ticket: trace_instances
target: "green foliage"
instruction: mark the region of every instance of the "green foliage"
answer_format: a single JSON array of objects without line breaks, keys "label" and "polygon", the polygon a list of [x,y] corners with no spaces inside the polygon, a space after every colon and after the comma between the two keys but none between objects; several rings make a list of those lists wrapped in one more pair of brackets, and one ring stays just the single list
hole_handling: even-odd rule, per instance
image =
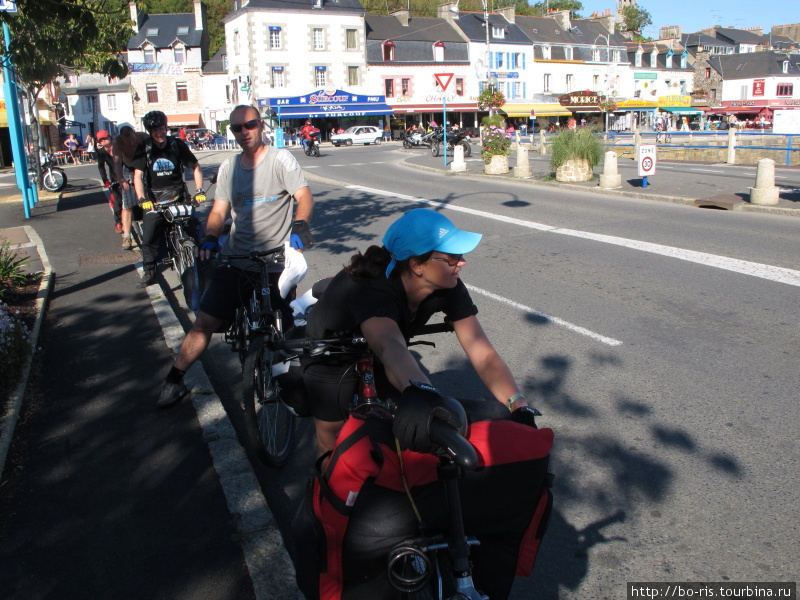
[{"label": "green foliage", "polygon": [[556,169],[569,160],[576,160],[585,159],[591,168],[599,163],[603,152],[602,144],[594,135],[592,130],[586,127],[574,129],[562,129],[555,137],[551,147],[552,153],[550,162],[551,168]]},{"label": "green foliage", "polygon": [[19,379],[22,368],[29,349],[30,332],[19,316],[19,311],[5,304],[0,303],[0,396],[11,391]]},{"label": "green foliage", "polygon": [[6,291],[13,287],[24,284],[27,280],[27,274],[22,270],[30,262],[26,256],[19,256],[15,251],[10,248],[10,242],[7,240],[0,244],[0,299],[2,299]]},{"label": "green foliage", "polygon": [[552,10],[562,11],[563,10],[569,10],[572,18],[580,18],[576,11],[580,11],[584,8],[581,2],[577,0],[548,0],[547,2],[543,1],[537,2],[532,5],[532,14],[539,16],[546,15],[548,6]]},{"label": "green foliage", "polygon": [[633,32],[635,36],[641,39],[641,33],[644,28],[652,24],[651,16],[649,12],[634,5],[628,5],[622,9],[622,29]]},{"label": "green foliage", "polygon": [[34,95],[55,78],[74,68],[81,68],[111,76],[124,77],[128,70],[121,55],[126,48],[131,32],[127,2],[123,0],[22,0],[17,3],[18,11],[16,15],[6,17],[4,13],[0,13],[7,23],[11,34],[10,52],[21,83]]}]

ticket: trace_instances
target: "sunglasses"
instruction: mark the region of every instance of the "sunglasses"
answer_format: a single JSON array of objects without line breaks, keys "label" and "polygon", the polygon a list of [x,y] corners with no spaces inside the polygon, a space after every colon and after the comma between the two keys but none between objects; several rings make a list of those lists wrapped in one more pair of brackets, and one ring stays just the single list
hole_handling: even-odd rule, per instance
[{"label": "sunglasses", "polygon": [[447,258],[441,257],[430,257],[430,260],[434,260],[438,261],[445,262],[451,267],[456,267],[459,263],[464,261],[463,255],[457,255],[447,254]]},{"label": "sunglasses", "polygon": [[233,133],[240,133],[244,127],[246,130],[253,130],[259,127],[260,121],[259,119],[254,119],[241,124],[230,124],[230,128]]}]

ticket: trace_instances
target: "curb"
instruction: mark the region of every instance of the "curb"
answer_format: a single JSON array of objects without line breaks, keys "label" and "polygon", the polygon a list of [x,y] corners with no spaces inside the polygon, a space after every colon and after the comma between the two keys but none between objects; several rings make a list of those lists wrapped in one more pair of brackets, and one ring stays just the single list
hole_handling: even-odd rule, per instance
[{"label": "curb", "polygon": [[[408,163],[414,156],[402,158],[398,164],[405,168],[432,173],[447,177],[462,177],[482,181],[489,179],[503,180],[508,182],[549,187],[571,191],[608,195],[678,204],[686,206],[694,206],[698,199],[675,196],[642,193],[625,191],[616,189],[605,189],[598,186],[587,187],[573,184],[550,181],[542,181],[531,178],[518,178],[499,175],[488,175],[484,173],[463,171],[459,172],[440,169],[423,165]],[[735,209],[736,211],[765,213],[786,216],[800,217],[800,208],[785,208],[773,206],[766,206],[744,203]]]},{"label": "curb", "polygon": [[49,262],[41,239],[31,227],[25,224],[24,228],[29,239],[34,243],[45,270],[37,294],[37,315],[30,339],[30,350],[25,360],[22,375],[19,383],[11,394],[8,405],[4,408],[4,412],[0,418],[2,422],[2,429],[0,429],[0,478],[2,476],[9,449],[13,439],[15,427],[18,420],[27,386],[34,355],[36,351],[39,336],[46,309],[55,278],[55,274]]}]

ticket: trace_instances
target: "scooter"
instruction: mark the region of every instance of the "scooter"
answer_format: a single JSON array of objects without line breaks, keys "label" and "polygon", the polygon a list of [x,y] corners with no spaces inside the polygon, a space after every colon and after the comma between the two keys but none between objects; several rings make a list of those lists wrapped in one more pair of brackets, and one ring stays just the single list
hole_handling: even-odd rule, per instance
[{"label": "scooter", "polygon": [[[463,129],[447,133],[447,144],[448,154],[452,155],[455,146],[460,145],[464,150],[464,158],[471,156],[471,146],[469,142],[469,136],[466,130]],[[441,129],[438,129],[432,143],[431,150],[431,154],[435,157],[440,155],[442,150],[441,146],[444,139]]]},{"label": "scooter", "polygon": [[320,151],[319,140],[316,136],[312,136],[306,141],[304,150],[306,155],[309,156],[320,157]]},{"label": "scooter", "polygon": [[403,142],[404,148],[409,149],[419,147],[430,148],[436,132],[435,131],[424,133],[416,132],[404,138]]}]

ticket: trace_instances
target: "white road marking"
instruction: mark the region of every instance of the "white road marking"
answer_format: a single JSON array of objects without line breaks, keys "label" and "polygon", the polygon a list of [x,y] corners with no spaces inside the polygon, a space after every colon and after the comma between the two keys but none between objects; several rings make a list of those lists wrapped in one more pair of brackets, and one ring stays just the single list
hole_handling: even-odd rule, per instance
[{"label": "white road marking", "polygon": [[724,171],[717,170],[703,169],[691,169],[692,171],[697,172],[698,172],[719,173],[721,174],[726,172]]},{"label": "white road marking", "polygon": [[800,271],[786,268],[747,261],[690,250],[624,238],[568,229],[564,229],[548,225],[447,204],[412,196],[354,185],[348,188],[410,201],[438,208],[451,210],[542,231],[577,237],[638,250],[752,276],[776,282],[800,287]]},{"label": "white road marking", "polygon": [[597,333],[559,318],[548,315],[537,311],[530,307],[474,286],[473,285],[465,284],[468,289],[472,291],[486,296],[490,298],[513,307],[525,313],[541,318],[579,334],[584,335],[602,343],[612,346],[621,346],[623,342]]}]

